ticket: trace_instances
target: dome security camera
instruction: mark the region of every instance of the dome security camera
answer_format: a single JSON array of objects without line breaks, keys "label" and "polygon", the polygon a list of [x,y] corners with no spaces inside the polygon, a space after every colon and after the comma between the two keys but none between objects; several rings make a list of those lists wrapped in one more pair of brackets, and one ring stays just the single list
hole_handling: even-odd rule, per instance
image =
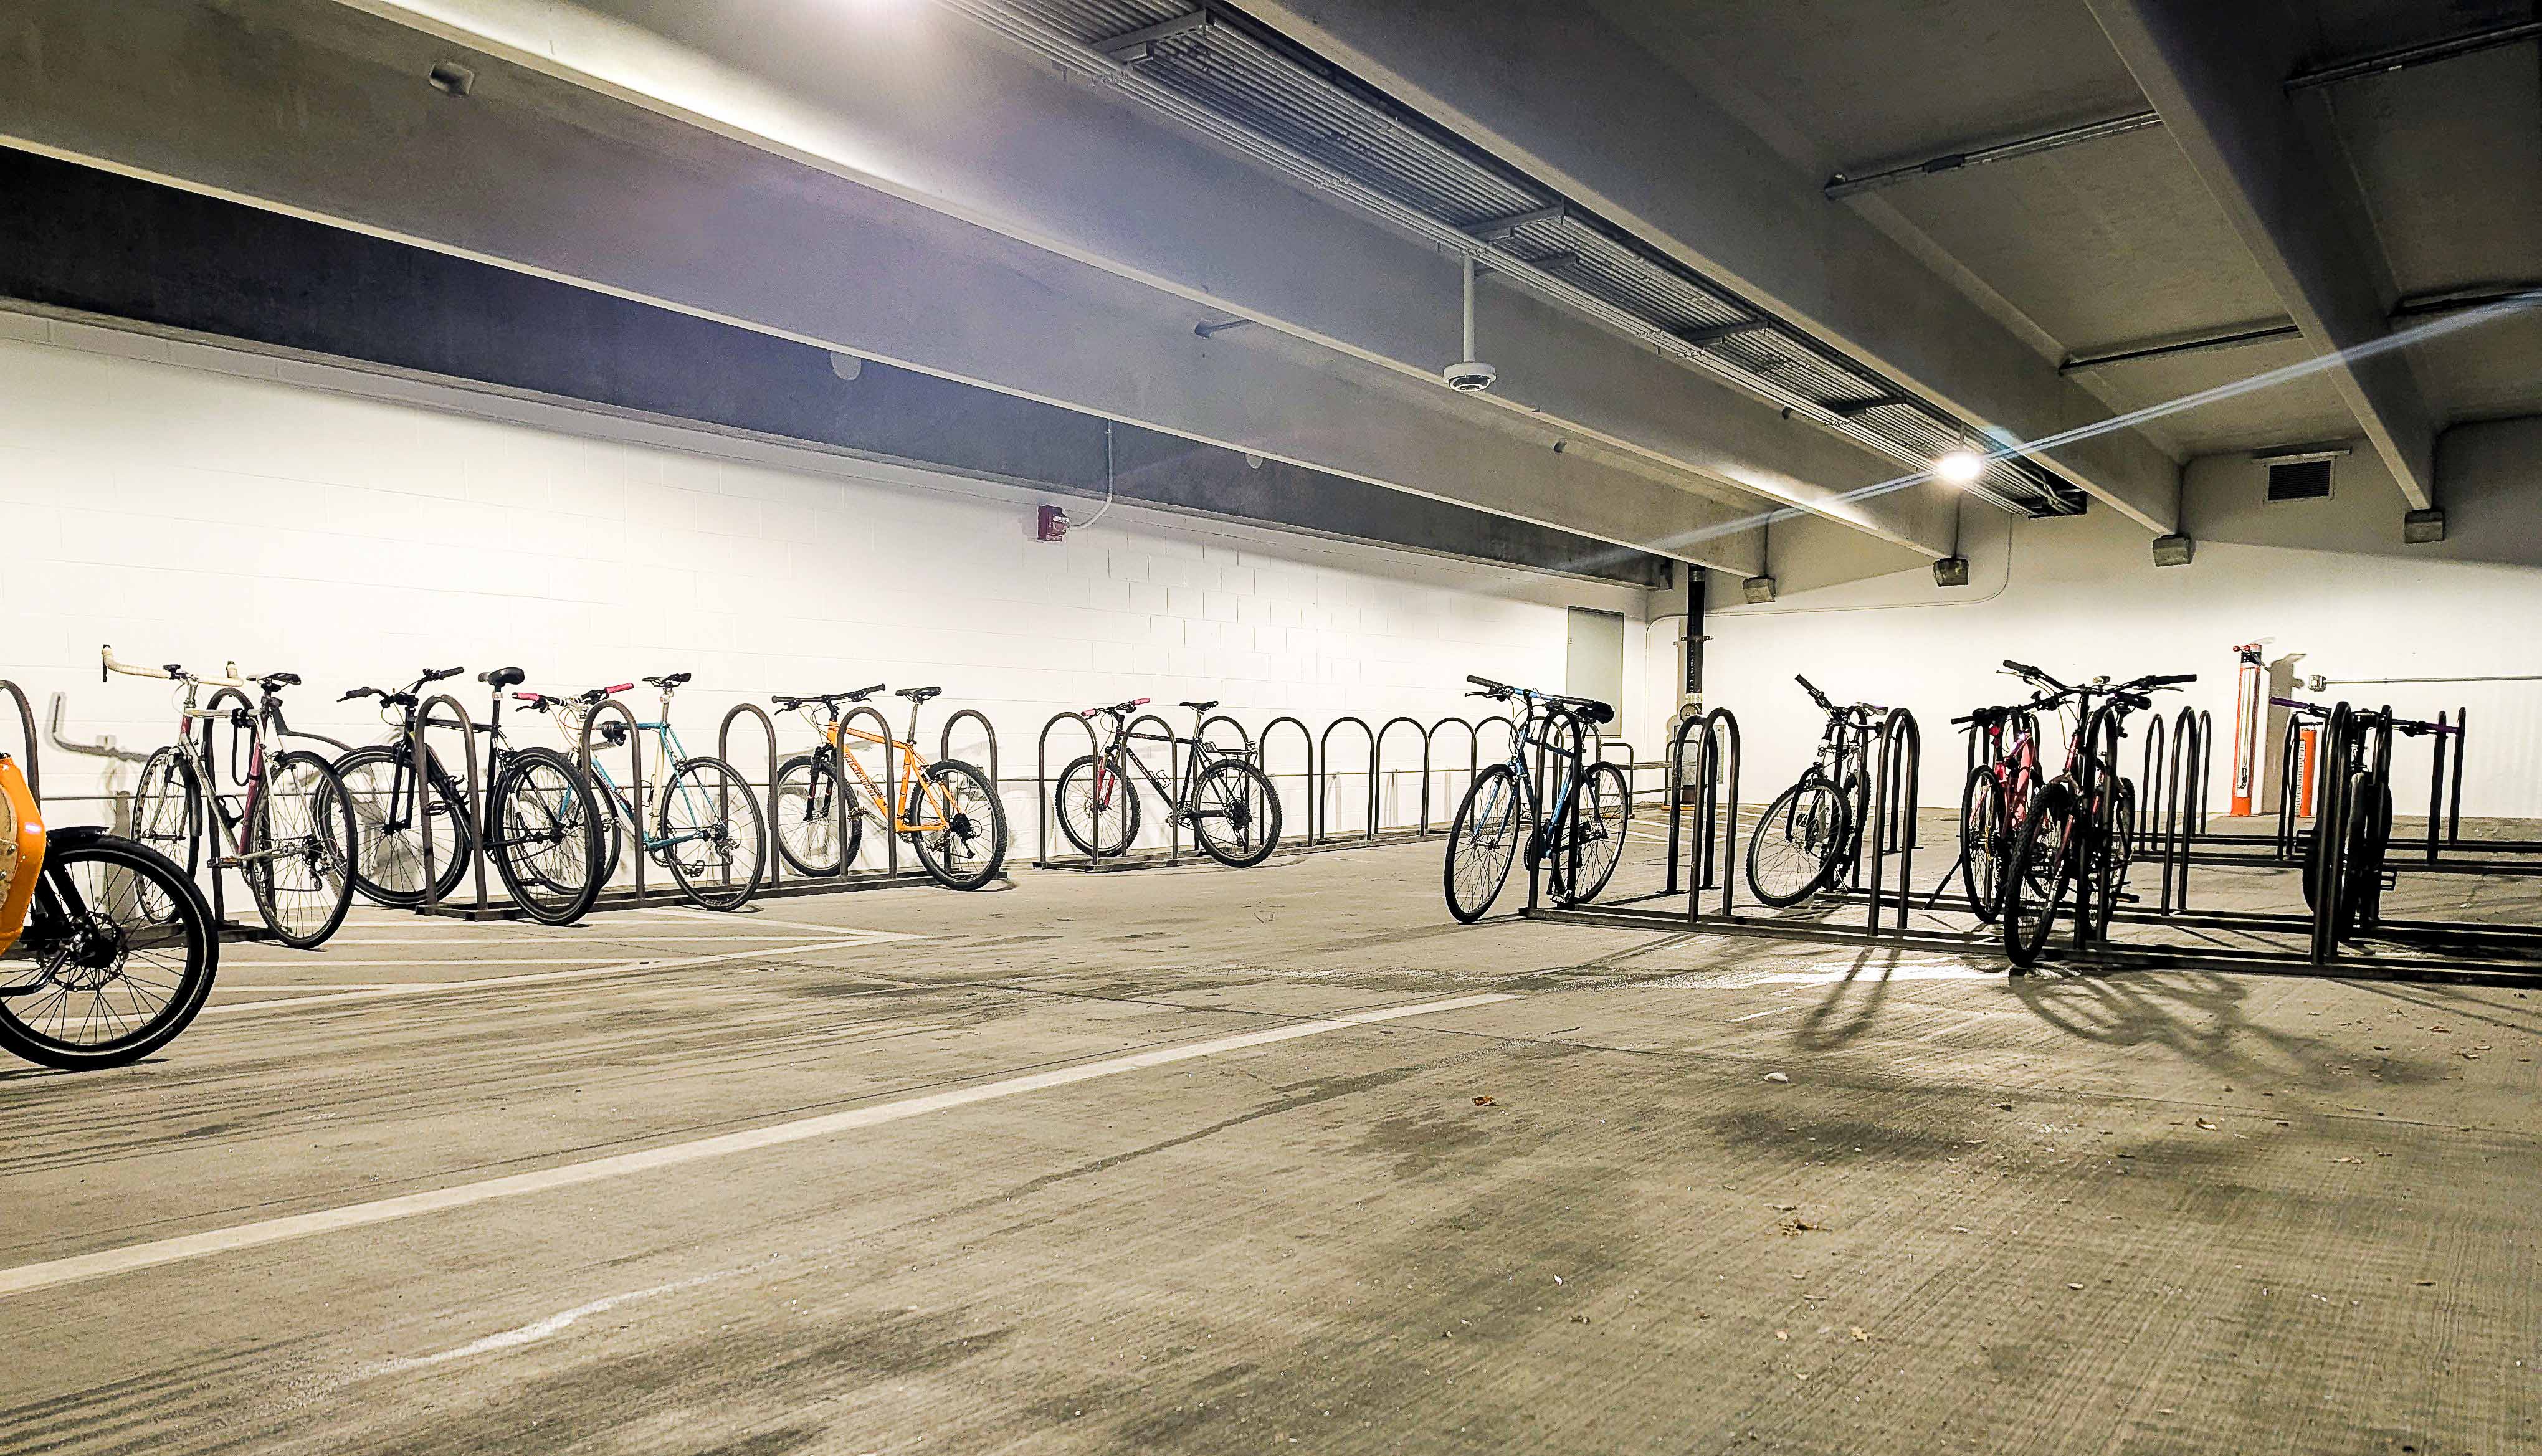
[{"label": "dome security camera", "polygon": [[1478,393],[1488,390],[1497,378],[1497,371],[1491,364],[1474,360],[1465,360],[1447,366],[1441,373],[1442,380],[1451,388],[1465,393]]}]

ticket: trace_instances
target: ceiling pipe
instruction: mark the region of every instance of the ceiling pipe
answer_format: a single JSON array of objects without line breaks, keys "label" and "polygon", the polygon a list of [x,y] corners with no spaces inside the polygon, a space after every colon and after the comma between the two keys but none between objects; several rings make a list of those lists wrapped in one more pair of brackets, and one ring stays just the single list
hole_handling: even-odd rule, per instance
[{"label": "ceiling pipe", "polygon": [[[2218,350],[2300,335],[2301,329],[2289,320],[2280,320],[2116,346],[2096,353],[2071,355],[2058,365],[2059,374],[2073,374],[2109,365]],[[2394,305],[2389,316],[2392,323],[2476,309],[2542,295],[2542,281],[2519,283],[2471,285],[2404,298]]]}]

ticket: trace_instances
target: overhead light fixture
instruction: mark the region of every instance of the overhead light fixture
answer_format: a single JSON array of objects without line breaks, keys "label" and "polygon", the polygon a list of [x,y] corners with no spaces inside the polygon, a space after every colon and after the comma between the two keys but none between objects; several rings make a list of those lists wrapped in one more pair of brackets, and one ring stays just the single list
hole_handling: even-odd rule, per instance
[{"label": "overhead light fixture", "polygon": [[1963,449],[1945,454],[1934,461],[1931,473],[1937,478],[1952,485],[1966,486],[1974,483],[1983,476],[1986,469],[1986,460],[1974,451]]},{"label": "overhead light fixture", "polygon": [[1757,575],[1745,578],[1742,583],[1743,598],[1749,605],[1764,605],[1776,601],[1776,579],[1770,575]]}]

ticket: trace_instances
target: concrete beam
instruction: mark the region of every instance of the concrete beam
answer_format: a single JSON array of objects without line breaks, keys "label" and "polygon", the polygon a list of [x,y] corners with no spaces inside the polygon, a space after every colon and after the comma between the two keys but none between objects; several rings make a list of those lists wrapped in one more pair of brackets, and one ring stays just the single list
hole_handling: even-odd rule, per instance
[{"label": "concrete beam", "polygon": [[214,9],[179,0],[141,0],[108,13],[74,0],[41,0],[17,8],[17,44],[0,44],[0,141],[775,334],[1682,559],[1752,571],[1762,556],[1756,508],[1666,479],[1658,466],[1592,448],[1554,449],[1567,432],[1266,328],[1199,339],[1188,300],[775,156],[474,54],[477,86],[461,101],[424,84],[425,71],[452,52],[442,40],[319,1],[246,0]]},{"label": "concrete beam", "polygon": [[2435,419],[2407,358],[2398,349],[2350,358],[2344,352],[2386,338],[2393,292],[2388,270],[2366,228],[2363,200],[2328,125],[2326,94],[2317,90],[2289,95],[2282,83],[2295,67],[2297,31],[2276,7],[2194,0],[2088,0],[2090,8],[2193,167],[2219,202],[2290,315],[2317,347],[2343,356],[2327,374],[2414,510],[2433,505]]},{"label": "concrete beam", "polygon": [[[844,9],[826,0],[761,0],[749,5],[678,6],[635,0],[341,0],[348,6],[510,61],[567,86],[619,100],[1189,300],[1209,318],[1240,317],[1435,387],[1439,368],[1459,356],[1457,267],[1433,249],[1124,103],[1107,89],[1071,81],[960,16],[924,4]],[[1948,497],[1920,486],[1862,497],[1860,488],[1900,474],[1898,464],[1602,328],[1495,283],[1480,304],[1483,349],[1502,374],[1486,405],[1777,505],[1791,505],[1923,550],[1947,550]]]},{"label": "concrete beam", "polygon": [[[1473,5],[1441,0],[1254,0],[1247,11],[1326,56],[1950,411],[2028,441],[2107,418],[2109,410],[2040,354],[1856,212],[1824,199],[1822,175],[1793,163],[1584,4],[1545,0]],[[2139,432],[2121,430],[2033,455],[2042,464],[2158,534],[2177,528],[2179,465]]]}]

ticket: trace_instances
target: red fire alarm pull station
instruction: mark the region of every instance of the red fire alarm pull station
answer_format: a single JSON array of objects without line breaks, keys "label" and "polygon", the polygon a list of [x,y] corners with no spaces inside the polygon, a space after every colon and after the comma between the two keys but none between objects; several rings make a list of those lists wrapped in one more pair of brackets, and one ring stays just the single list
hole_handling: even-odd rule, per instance
[{"label": "red fire alarm pull station", "polygon": [[1064,541],[1070,522],[1062,507],[1055,505],[1042,505],[1038,511],[1037,540],[1044,543],[1058,543]]}]

